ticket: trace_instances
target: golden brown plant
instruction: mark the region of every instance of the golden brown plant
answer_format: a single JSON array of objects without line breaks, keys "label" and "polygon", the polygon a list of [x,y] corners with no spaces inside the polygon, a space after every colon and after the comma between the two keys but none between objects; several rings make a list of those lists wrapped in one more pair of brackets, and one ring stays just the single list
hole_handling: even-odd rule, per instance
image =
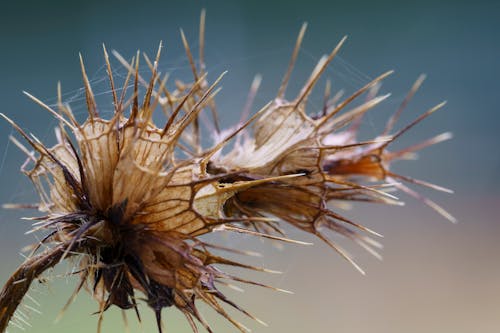
[{"label": "golden brown plant", "polygon": [[[345,38],[329,54],[321,59],[297,96],[289,101],[284,96],[305,30],[305,24],[299,34],[290,64],[276,98],[247,120],[243,119],[234,129],[220,132],[214,99],[221,76],[213,83],[208,82],[203,58],[204,36],[204,13],[202,13],[200,33],[200,57],[196,65],[185,37],[182,37],[194,77],[193,83],[177,82],[175,90],[168,90],[157,68],[162,44],[153,63],[145,56],[152,73],[148,82],[138,73],[140,53],[129,62],[115,54],[128,71],[122,90],[116,88],[106,48],[104,52],[115,113],[109,120],[101,117],[81,60],[88,112],[88,120],[79,124],[68,105],[63,103],[60,92],[56,111],[29,94],[27,95],[51,113],[59,122],[56,132],[58,144],[48,148],[34,136],[26,133],[7,116],[1,114],[28,142],[30,148],[11,138],[29,158],[22,170],[33,181],[41,201],[36,207],[43,215],[35,218],[33,230],[46,233],[43,239],[33,246],[31,254],[7,282],[0,295],[0,331],[4,331],[33,280],[49,268],[69,257],[77,263],[80,282],[67,305],[83,287],[99,302],[99,330],[103,312],[113,305],[139,313],[137,307],[138,293],[142,295],[156,314],[158,330],[162,331],[161,314],[162,308],[174,306],[185,315],[194,332],[198,332],[195,319],[211,333],[211,328],[198,311],[197,302],[203,301],[242,331],[247,329],[227,313],[221,303],[225,303],[254,318],[222,293],[218,287],[232,281],[261,285],[223,272],[218,266],[227,265],[262,271],[267,271],[212,254],[211,248],[235,251],[204,242],[198,237],[217,230],[249,234],[287,242],[296,242],[285,237],[282,225],[288,223],[323,240],[361,271],[346,252],[326,236],[327,229],[351,239],[375,255],[378,243],[368,236],[378,234],[332,210],[329,204],[341,201],[364,201],[395,204],[399,201],[386,190],[396,187],[421,199],[449,219],[454,219],[437,205],[399,182],[402,181],[447,190],[431,184],[393,173],[390,169],[391,161],[409,157],[414,151],[449,138],[447,133],[398,152],[388,151],[387,146],[442,105],[432,108],[399,132],[390,134],[399,114],[422,82],[420,77],[401,107],[389,121],[384,133],[370,141],[358,141],[356,135],[360,120],[365,113],[389,96],[376,96],[378,84],[391,73],[384,73],[342,101],[337,97],[331,99],[328,84],[323,108],[315,117],[306,112],[307,99],[316,83],[339,50]],[[206,108],[212,112],[217,140],[210,148],[203,147],[200,136],[201,114]],[[153,114],[159,108],[167,117],[159,127],[153,120]],[[251,102],[260,81],[255,79],[249,97]],[[366,100],[354,107],[351,102],[365,93]],[[133,88],[131,94],[125,93],[131,80]],[[146,90],[140,99],[142,85]]]}]

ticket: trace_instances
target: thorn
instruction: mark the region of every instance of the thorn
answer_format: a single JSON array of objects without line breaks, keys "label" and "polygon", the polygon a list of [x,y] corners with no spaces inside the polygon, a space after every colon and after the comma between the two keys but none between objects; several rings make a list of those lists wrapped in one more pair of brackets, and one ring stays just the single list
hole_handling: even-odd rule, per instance
[{"label": "thorn", "polygon": [[304,22],[299,32],[296,42],[288,68],[284,76],[280,87],[277,96],[277,98],[284,98],[285,92],[292,72],[295,65],[295,64],[301,44],[307,28],[307,24],[308,23]]}]

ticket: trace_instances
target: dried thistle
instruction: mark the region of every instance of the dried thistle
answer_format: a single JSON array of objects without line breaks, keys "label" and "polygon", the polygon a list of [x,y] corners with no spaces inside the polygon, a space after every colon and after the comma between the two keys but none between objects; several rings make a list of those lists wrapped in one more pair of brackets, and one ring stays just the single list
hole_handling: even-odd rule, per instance
[{"label": "dried thistle", "polygon": [[[214,97],[221,77],[212,83],[208,82],[203,58],[205,13],[201,16],[199,66],[196,65],[185,37],[181,34],[194,77],[193,83],[177,83],[175,90],[169,91],[157,70],[161,46],[153,63],[145,56],[152,73],[148,82],[139,75],[139,53],[130,63],[115,54],[129,71],[122,90],[116,88],[106,48],[104,52],[114,108],[112,119],[102,119],[81,59],[88,112],[88,120],[79,124],[68,105],[63,103],[59,86],[57,111],[28,94],[33,100],[51,113],[59,122],[56,132],[58,144],[48,148],[34,136],[26,133],[7,116],[1,114],[27,141],[31,149],[11,138],[29,158],[22,170],[33,182],[41,200],[35,208],[45,214],[35,218],[33,230],[46,233],[43,239],[33,246],[31,254],[7,282],[0,295],[0,331],[4,331],[34,279],[66,258],[71,258],[79,266],[80,283],[67,304],[85,287],[99,303],[99,328],[104,311],[113,305],[126,309],[134,309],[140,319],[137,303],[139,293],[144,295],[146,302],[156,314],[158,330],[162,332],[161,309],[174,306],[185,315],[194,332],[198,331],[195,319],[211,333],[211,328],[198,311],[197,300],[206,303],[242,331],[247,329],[227,313],[221,303],[225,303],[256,319],[225,296],[216,285],[233,281],[261,285],[223,272],[217,266],[226,265],[261,271],[267,271],[212,254],[210,248],[237,251],[206,243],[199,236],[218,230],[249,234],[289,242],[296,242],[285,237],[282,225],[287,223],[319,237],[362,272],[346,252],[327,237],[324,230],[330,230],[351,239],[375,255],[378,243],[368,236],[378,234],[332,210],[328,204],[343,201],[364,201],[395,204],[400,202],[386,190],[395,187],[420,199],[449,219],[454,219],[433,202],[403,185],[401,181],[449,191],[438,186],[393,173],[389,167],[394,160],[407,158],[415,151],[449,138],[447,133],[394,153],[386,148],[402,134],[443,105],[434,107],[398,132],[391,134],[394,125],[404,107],[421,84],[423,77],[418,79],[400,108],[390,120],[380,137],[360,143],[356,134],[362,115],[389,96],[377,96],[377,86],[390,72],[381,75],[341,102],[339,96],[331,99],[328,84],[323,109],[314,116],[305,111],[307,99],[315,85],[344,42],[344,37],[329,55],[321,59],[297,96],[290,100],[285,99],[285,92],[306,28],[304,24],[299,34],[290,64],[276,98],[248,119],[244,119],[233,129],[219,131]],[[208,108],[212,112],[217,140],[210,149],[202,146],[200,135],[201,113]],[[156,109],[162,109],[167,116],[164,124],[157,126],[151,118]],[[249,104],[257,91],[260,80],[256,79],[249,94]],[[367,99],[353,108],[351,102],[366,93]],[[133,79],[133,91],[129,95],[125,92]],[[144,97],[139,98],[141,85],[146,86]],[[25,205],[5,205],[11,208],[21,208]]]}]

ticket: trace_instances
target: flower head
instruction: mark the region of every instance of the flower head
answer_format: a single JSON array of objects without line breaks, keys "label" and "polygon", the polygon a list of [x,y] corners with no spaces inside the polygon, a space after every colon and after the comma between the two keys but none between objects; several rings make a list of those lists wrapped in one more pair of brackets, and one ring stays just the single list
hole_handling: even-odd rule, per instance
[{"label": "flower head", "polygon": [[[198,311],[197,302],[203,301],[244,332],[245,327],[229,315],[220,303],[225,303],[255,318],[224,295],[217,285],[228,280],[261,285],[223,272],[218,266],[227,265],[262,271],[267,271],[212,254],[210,249],[218,246],[202,241],[199,236],[218,230],[248,234],[292,242],[284,236],[283,225],[290,224],[325,241],[360,270],[345,251],[329,239],[324,230],[330,230],[351,239],[375,255],[378,243],[368,236],[378,234],[334,211],[329,203],[343,201],[367,201],[391,204],[399,202],[384,189],[396,187],[420,197],[399,181],[442,188],[390,172],[392,160],[404,158],[414,151],[447,138],[446,134],[398,152],[388,152],[387,146],[414,125],[439,107],[433,108],[400,132],[390,133],[400,111],[391,119],[382,135],[370,141],[357,141],[357,125],[364,114],[389,96],[376,96],[377,84],[390,73],[385,73],[342,101],[326,99],[324,108],[315,117],[306,111],[306,101],[319,78],[340,49],[345,37],[329,55],[322,58],[297,96],[289,101],[284,96],[305,29],[305,24],[299,35],[289,68],[276,98],[247,120],[243,118],[236,128],[223,132],[218,131],[214,97],[221,77],[209,84],[202,57],[196,66],[186,39],[182,36],[194,75],[194,83],[178,83],[175,91],[169,91],[158,70],[161,46],[153,64],[146,58],[151,69],[151,78],[146,82],[139,73],[139,53],[130,63],[116,55],[129,71],[122,90],[116,88],[108,55],[104,49],[114,107],[114,114],[108,120],[101,116],[81,60],[88,113],[87,121],[79,123],[60,94],[57,111],[28,95],[60,121],[56,131],[58,142],[54,147],[47,147],[35,137],[26,133],[8,117],[4,116],[28,142],[30,148],[11,138],[27,154],[29,163],[22,170],[33,181],[41,200],[36,208],[45,215],[35,218],[34,231],[45,232],[45,237],[34,246],[32,255],[7,284],[0,297],[1,327],[5,327],[17,305],[8,305],[5,299],[12,295],[22,298],[32,280],[46,269],[71,256],[78,263],[81,281],[75,293],[85,286],[98,302],[100,314],[113,305],[138,312],[137,295],[142,294],[155,313],[161,331],[161,310],[172,305],[181,311],[196,332],[196,320],[211,332],[210,327]],[[200,137],[201,111],[212,109],[218,140],[210,148],[203,147]],[[159,125],[153,121],[153,113],[163,109],[166,121]],[[366,101],[352,108],[350,103],[364,93],[368,94]],[[447,213],[428,199],[421,199],[451,219]],[[125,92],[131,80],[134,86],[130,96]],[[250,96],[256,94],[258,79],[253,86]],[[145,85],[145,95],[140,98],[140,85]],[[39,254],[42,243],[50,248]],[[408,100],[418,87],[420,79],[410,93]],[[204,45],[202,24],[200,45]]]}]

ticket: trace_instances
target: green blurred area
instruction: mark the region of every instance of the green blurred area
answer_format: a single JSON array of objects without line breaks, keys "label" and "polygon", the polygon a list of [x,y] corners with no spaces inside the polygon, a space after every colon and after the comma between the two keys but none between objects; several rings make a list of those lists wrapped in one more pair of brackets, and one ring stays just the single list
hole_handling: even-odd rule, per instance
[{"label": "green blurred area", "polygon": [[[207,68],[212,79],[225,70],[229,71],[218,99],[224,125],[231,125],[237,120],[253,76],[261,72],[264,80],[254,108],[262,106],[275,95],[288,61],[296,35],[303,21],[310,23],[289,90],[290,99],[298,91],[317,61],[346,34],[348,41],[325,75],[333,79],[333,89],[351,92],[386,70],[397,70],[383,85],[382,92],[393,92],[391,100],[368,116],[363,128],[367,138],[376,135],[389,115],[398,107],[410,86],[420,73],[428,73],[428,78],[400,122],[402,126],[433,105],[447,99],[448,105],[402,139],[402,146],[445,131],[453,131],[455,140],[425,150],[418,162],[401,163],[396,170],[455,189],[454,196],[424,191],[451,211],[461,223],[450,226],[430,210],[408,199],[409,206],[401,208],[360,206],[347,214],[385,235],[384,262],[380,263],[348,243],[369,275],[363,278],[318,241],[292,232],[293,237],[315,241],[315,248],[289,247],[283,253],[260,241],[242,240],[246,248],[261,250],[265,255],[257,264],[285,271],[281,277],[258,275],[259,280],[294,291],[297,295],[284,295],[250,287],[244,294],[230,293],[236,300],[269,324],[269,329],[245,320],[255,332],[437,332],[498,332],[500,328],[500,265],[496,256],[500,252],[498,216],[500,201],[500,140],[498,102],[500,3],[492,1],[418,1],[189,1],[114,2],[84,1],[75,2],[25,1],[3,3],[0,12],[0,89],[3,103],[0,110],[47,143],[54,142],[53,129],[55,123],[46,112],[22,95],[24,89],[49,104],[55,103],[57,81],[62,81],[64,97],[80,117],[85,117],[85,104],[77,53],[82,53],[103,113],[111,111],[111,99],[103,63],[101,43],[129,58],[139,49],[153,55],[161,39],[165,46],[160,69],[174,77],[190,80],[189,65],[184,55],[178,29],[183,28],[193,49],[197,53],[198,18],[202,8],[207,8]],[[94,332],[97,324],[96,305],[84,292],[57,325],[54,320],[75,286],[75,279],[56,278],[46,287],[40,284],[32,293],[39,303],[42,315],[32,312],[26,332]],[[0,202],[34,202],[36,198],[31,185],[18,170],[25,158],[7,139],[14,132],[6,122],[0,122]],[[17,253],[34,239],[23,234],[31,225],[20,216],[33,216],[33,212],[4,211],[0,211],[0,281],[4,282],[23,258]],[[188,325],[176,310],[164,310],[167,332],[190,332]],[[124,328],[120,312],[113,310],[105,319],[103,332],[122,332]],[[234,332],[233,328],[215,315],[208,315],[217,332]],[[155,324],[150,312],[144,307],[143,332],[154,332]],[[313,110],[321,105],[322,80],[310,103]],[[131,311],[128,315],[131,332],[141,332]],[[114,61],[118,79],[126,72]],[[239,239],[221,240],[239,248]]]}]

